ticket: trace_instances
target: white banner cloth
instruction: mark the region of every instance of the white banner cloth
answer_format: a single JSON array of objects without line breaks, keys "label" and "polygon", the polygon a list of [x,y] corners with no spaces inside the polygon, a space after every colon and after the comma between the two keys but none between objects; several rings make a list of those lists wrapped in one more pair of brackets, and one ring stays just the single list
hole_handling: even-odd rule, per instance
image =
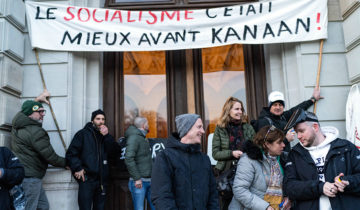
[{"label": "white banner cloth", "polygon": [[210,9],[164,11],[132,11],[79,7],[50,3],[26,1],[26,12],[32,47],[50,50],[63,51],[146,51],[203,48],[239,43],[240,44],[261,44],[308,41],[327,38],[327,25],[328,21],[327,0],[274,0],[262,2]]}]

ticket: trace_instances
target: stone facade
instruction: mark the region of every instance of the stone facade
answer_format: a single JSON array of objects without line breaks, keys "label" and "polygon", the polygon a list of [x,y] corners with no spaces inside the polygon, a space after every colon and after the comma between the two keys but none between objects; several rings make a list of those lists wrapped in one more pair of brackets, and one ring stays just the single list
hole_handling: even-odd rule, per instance
[{"label": "stone facade", "polygon": [[[349,27],[349,31],[345,31],[345,24],[340,13],[340,5],[338,0],[328,0],[329,19],[328,30],[328,38],[324,41],[321,73],[320,80],[321,94],[326,98],[318,102],[317,107],[317,113],[322,125],[331,125],[337,127],[340,132],[340,137],[346,138],[345,121],[345,108],[347,97],[350,87],[356,80],[351,77],[359,78],[360,70],[359,71],[360,64],[354,57],[354,61],[349,61],[349,51],[347,48],[346,39],[351,27]],[[309,99],[316,84],[317,69],[319,56],[320,40],[317,41],[296,43],[265,45],[265,55],[267,59],[267,65],[268,91],[279,90],[285,93],[286,103],[286,107],[289,108],[296,105],[304,100]],[[351,71],[350,62],[358,62],[353,66]],[[357,25],[353,22],[352,29]]]},{"label": "stone facade", "polygon": [[[360,53],[360,30],[357,26],[360,19],[359,0],[329,0],[329,16],[328,39],[324,42],[322,69],[320,82],[322,95],[326,98],[318,103],[317,113],[323,125],[333,125],[339,128],[341,137],[345,137],[345,103],[350,86],[360,82],[360,62],[358,58]],[[102,106],[102,53],[88,53],[82,52],[76,53],[45,51],[39,50],[40,61],[42,65],[47,87],[52,96],[51,101],[62,133],[68,146],[74,134],[89,120],[92,111]],[[0,145],[10,146],[10,137],[11,121],[13,117],[20,109],[23,100],[35,98],[43,90],[34,52],[31,47],[25,21],[25,7],[22,0],[1,0],[0,5]],[[286,107],[290,107],[310,97],[316,81],[317,64],[320,40],[311,42],[266,45],[265,50],[268,91],[277,90],[284,91],[286,98]],[[44,184],[50,203],[51,209],[77,209],[77,185],[74,181],[69,171],[50,167],[44,179]],[[49,133],[52,144],[57,154],[64,156],[65,152],[47,106],[48,111],[44,123],[44,127]],[[103,7],[105,0],[73,0],[69,1],[55,1],[60,3],[93,7]]]}]

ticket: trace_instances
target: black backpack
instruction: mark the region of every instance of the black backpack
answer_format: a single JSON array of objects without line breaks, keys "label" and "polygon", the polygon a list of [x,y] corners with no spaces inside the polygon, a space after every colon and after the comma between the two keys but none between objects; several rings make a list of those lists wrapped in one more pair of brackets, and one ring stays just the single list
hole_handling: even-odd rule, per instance
[{"label": "black backpack", "polygon": [[[251,124],[255,131],[256,132],[258,132],[260,128],[259,129],[259,125],[258,120],[251,120],[250,124]],[[269,117],[265,116],[264,118],[268,121],[270,126],[274,125],[273,124],[273,122]]]}]

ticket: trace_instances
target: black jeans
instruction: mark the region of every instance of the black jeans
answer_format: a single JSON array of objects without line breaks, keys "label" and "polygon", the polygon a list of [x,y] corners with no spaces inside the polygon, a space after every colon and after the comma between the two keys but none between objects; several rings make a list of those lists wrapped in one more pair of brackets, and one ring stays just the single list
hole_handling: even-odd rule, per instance
[{"label": "black jeans", "polygon": [[78,199],[79,209],[82,210],[92,210],[90,209],[97,210],[104,210],[105,204],[106,196],[105,194],[106,190],[105,185],[102,191],[99,180],[87,180],[84,182],[80,181],[79,184]]}]

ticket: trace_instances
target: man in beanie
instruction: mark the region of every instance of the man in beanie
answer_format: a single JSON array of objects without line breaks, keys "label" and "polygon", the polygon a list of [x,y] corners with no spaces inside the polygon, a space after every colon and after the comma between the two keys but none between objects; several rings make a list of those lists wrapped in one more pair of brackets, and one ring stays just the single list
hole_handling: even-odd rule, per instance
[{"label": "man in beanie", "polygon": [[186,209],[209,210],[219,210],[218,194],[215,181],[212,170],[210,161],[208,156],[200,151],[201,140],[204,133],[203,124],[199,115],[195,114],[183,114],[176,117],[175,121],[178,132],[172,135],[168,140],[163,151],[158,154],[155,161],[152,172],[152,187],[151,198],[156,209]]},{"label": "man in beanie", "polygon": [[284,140],[285,146],[284,151],[289,152],[291,148],[290,142],[294,140],[295,134],[294,130],[285,131],[284,128],[292,114],[296,109],[300,108],[306,110],[317,101],[321,99],[320,90],[317,86],[314,90],[311,98],[284,112],[285,103],[284,94],[278,91],[274,91],[269,94],[268,101],[268,107],[264,107],[260,113],[259,119],[256,121],[252,121],[251,125],[252,124],[256,132],[260,130],[263,126],[272,125],[286,133],[286,137]]},{"label": "man in beanie", "polygon": [[326,210],[331,209],[335,210],[352,209],[358,209],[360,205],[360,151],[348,140],[338,138],[340,132],[335,127],[329,126],[320,127],[317,116],[313,113],[298,109],[289,121],[289,126],[294,127],[300,142],[294,146],[290,153],[285,167],[284,188],[285,192],[295,204],[292,209],[299,210],[307,209],[308,210]]},{"label": "man in beanie", "polygon": [[92,111],[91,121],[86,124],[84,128],[77,132],[73,138],[71,143],[66,153],[66,160],[73,174],[79,185],[78,196],[78,204],[80,210],[103,210],[105,205],[105,200],[108,177],[108,154],[115,149],[117,145],[113,137],[109,134],[107,126],[105,126],[105,113],[99,109],[93,112]]},{"label": "man in beanie", "polygon": [[14,118],[12,122],[12,139],[11,144],[13,153],[18,157],[25,170],[25,177],[22,183],[24,189],[27,202],[26,205],[26,209],[32,210],[33,209],[49,209],[49,203],[42,185],[42,179],[45,174],[49,164],[58,167],[65,167],[65,159],[57,155],[50,143],[49,135],[42,127],[43,119],[46,113],[44,108],[42,102],[49,103],[46,99],[50,95],[46,90],[34,100],[28,100],[23,103],[21,110]]}]

